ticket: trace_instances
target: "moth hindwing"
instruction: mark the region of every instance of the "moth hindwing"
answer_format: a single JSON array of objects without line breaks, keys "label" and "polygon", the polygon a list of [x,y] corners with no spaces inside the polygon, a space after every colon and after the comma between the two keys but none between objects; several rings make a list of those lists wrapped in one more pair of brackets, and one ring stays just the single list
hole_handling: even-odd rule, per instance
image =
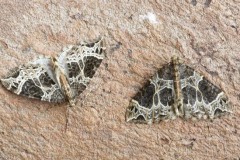
[{"label": "moth hindwing", "polygon": [[170,63],[164,65],[146,85],[134,96],[129,105],[126,112],[126,121],[130,122],[149,123],[158,122],[162,120],[170,119],[174,119],[177,117],[192,118],[190,117],[202,118],[213,118],[224,114],[230,112],[230,105],[227,97],[223,91],[193,69],[186,65],[179,62],[179,58],[173,57]]},{"label": "moth hindwing", "polygon": [[104,48],[102,39],[101,39],[93,43],[82,43],[78,45],[73,45],[66,48],[58,56],[54,57],[46,57],[40,58],[26,65],[20,66],[14,69],[5,77],[1,79],[3,86],[9,90],[19,95],[27,96],[27,97],[39,99],[43,101],[54,102],[60,103],[65,101],[69,101],[71,106],[75,105],[75,100],[76,96],[82,93],[95,73],[97,68],[99,67],[104,57],[104,53],[103,52]]}]

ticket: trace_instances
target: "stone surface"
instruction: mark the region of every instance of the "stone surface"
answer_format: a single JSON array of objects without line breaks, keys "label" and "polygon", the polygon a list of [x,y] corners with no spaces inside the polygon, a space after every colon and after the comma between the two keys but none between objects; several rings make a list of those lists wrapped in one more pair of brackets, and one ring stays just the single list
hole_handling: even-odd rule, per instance
[{"label": "stone surface", "polygon": [[[79,97],[75,108],[69,108],[69,126],[65,133],[66,113],[67,104],[56,105],[15,95],[0,87],[0,159],[141,159],[227,159],[231,160],[240,158],[240,121],[239,117],[240,83],[240,48],[239,44],[240,2],[234,0],[226,1],[209,0],[163,1],[114,1],[108,0],[92,1],[79,1],[75,0],[65,1],[47,1],[43,0],[21,1],[11,0],[13,1],[0,0],[1,7],[0,12],[0,54],[1,58],[0,69],[0,77],[4,76],[10,69],[28,62],[40,55],[55,55],[60,52],[63,47],[69,44],[74,44],[84,40],[89,41],[104,35],[106,43],[106,57],[86,90]],[[164,64],[169,61],[172,55],[179,55],[188,64],[204,75],[212,82],[225,91],[233,105],[233,114],[217,119],[212,122],[204,120],[198,121],[185,121],[180,119],[151,125],[136,124],[126,123],[124,115],[130,100],[155,72]]]}]

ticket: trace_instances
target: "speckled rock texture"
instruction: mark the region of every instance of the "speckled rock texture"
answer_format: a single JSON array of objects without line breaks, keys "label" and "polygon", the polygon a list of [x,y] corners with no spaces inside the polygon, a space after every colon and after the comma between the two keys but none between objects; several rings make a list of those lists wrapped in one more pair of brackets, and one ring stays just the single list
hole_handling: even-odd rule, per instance
[{"label": "speckled rock texture", "polygon": [[[78,98],[76,107],[70,108],[68,118],[70,122],[66,132],[65,128],[67,103],[58,105],[26,98],[11,93],[1,86],[0,91],[0,159],[154,159],[207,159],[215,159],[236,160],[240,158],[240,68],[240,38],[239,34],[240,14],[240,2],[236,0],[187,0],[183,1],[169,0],[144,1],[138,0],[131,1],[97,0],[78,1],[74,0],[64,1],[50,0],[20,0],[0,0],[0,59],[0,76],[7,74],[10,69],[26,63],[41,55],[57,55],[65,46],[83,41],[91,41],[100,36],[105,37],[106,47],[106,56],[88,87]],[[208,79],[226,92],[233,106],[233,114],[211,121],[207,120],[189,121],[178,119],[151,125],[127,123],[125,121],[125,112],[130,100],[161,66],[169,61],[172,55],[177,55],[196,70],[201,73]]]}]

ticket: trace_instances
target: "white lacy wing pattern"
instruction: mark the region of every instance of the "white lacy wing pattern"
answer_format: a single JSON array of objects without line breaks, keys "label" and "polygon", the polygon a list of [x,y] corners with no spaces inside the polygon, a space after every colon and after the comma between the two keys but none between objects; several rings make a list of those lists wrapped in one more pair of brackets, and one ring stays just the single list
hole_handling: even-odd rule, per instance
[{"label": "white lacy wing pattern", "polygon": [[11,71],[9,75],[1,80],[2,84],[9,90],[19,95],[27,96],[27,97],[39,99],[43,101],[54,102],[61,102],[65,101],[65,98],[56,81],[53,70],[51,60],[50,58],[41,58],[37,60],[26,65],[23,65]]},{"label": "white lacy wing pattern", "polygon": [[182,64],[181,64],[179,69],[181,77],[181,88],[183,97],[184,113],[186,118],[193,116],[199,118],[204,117],[202,118],[208,117],[212,119],[217,116],[219,116],[224,113],[231,111],[229,110],[228,99],[224,93],[221,89],[214,85],[204,77],[195,71],[190,67],[186,65]]},{"label": "white lacy wing pattern", "polygon": [[58,60],[59,64],[62,64],[69,81],[69,83],[74,95],[74,97],[80,94],[84,90],[100,65],[104,57],[103,51],[104,49],[102,42],[103,43],[102,39],[101,39],[94,43],[83,43],[79,45],[71,46],[70,45],[67,49],[66,47],[63,52],[59,55]]},{"label": "white lacy wing pattern", "polygon": [[174,102],[174,96],[175,94],[173,84],[173,68],[169,65],[171,64],[166,64],[168,65],[163,66],[145,86],[134,96],[130,103],[129,107],[127,108],[126,115],[126,120],[129,122],[150,123],[166,119],[169,119],[174,116],[174,112],[173,111],[172,106]]}]

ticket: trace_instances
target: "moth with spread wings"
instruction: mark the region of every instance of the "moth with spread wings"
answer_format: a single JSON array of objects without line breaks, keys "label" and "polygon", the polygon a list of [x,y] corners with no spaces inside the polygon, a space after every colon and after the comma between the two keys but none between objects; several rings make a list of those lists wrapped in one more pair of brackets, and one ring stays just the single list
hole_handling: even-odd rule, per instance
[{"label": "moth with spread wings", "polygon": [[67,48],[61,53],[56,57],[44,57],[37,60],[26,65],[21,66],[16,68],[12,71],[5,78],[1,79],[3,86],[14,93],[32,98],[41,99],[42,101],[55,102],[60,103],[65,101],[69,101],[70,106],[74,106],[76,96],[80,94],[84,90],[95,73],[96,70],[100,65],[104,57],[103,51],[104,49],[103,44],[103,40],[101,39],[93,43],[82,43],[78,45],[72,45]]},{"label": "moth with spread wings", "polygon": [[136,95],[131,101],[129,106],[126,112],[126,121],[130,122],[149,123],[158,122],[162,120],[173,119],[177,117],[181,117],[188,118],[192,117],[201,118],[213,118],[228,112],[230,112],[230,106],[227,97],[224,92],[198,73],[188,66],[180,63],[178,57],[173,57],[171,63],[164,65],[143,89],[139,91]]}]

